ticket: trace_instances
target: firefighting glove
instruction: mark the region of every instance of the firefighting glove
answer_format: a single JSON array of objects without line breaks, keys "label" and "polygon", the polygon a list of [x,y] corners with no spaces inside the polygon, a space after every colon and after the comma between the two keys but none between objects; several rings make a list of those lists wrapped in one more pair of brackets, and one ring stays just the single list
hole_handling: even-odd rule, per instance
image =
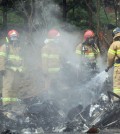
[{"label": "firefighting glove", "polygon": [[4,76],[6,72],[5,70],[1,70],[0,73],[0,75]]},{"label": "firefighting glove", "polygon": [[107,67],[105,70],[105,72],[108,72],[110,68],[111,67]]}]

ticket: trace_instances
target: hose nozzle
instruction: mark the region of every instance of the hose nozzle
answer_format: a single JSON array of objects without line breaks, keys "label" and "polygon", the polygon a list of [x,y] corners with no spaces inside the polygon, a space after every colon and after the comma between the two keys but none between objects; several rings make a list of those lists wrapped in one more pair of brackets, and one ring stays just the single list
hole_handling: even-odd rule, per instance
[{"label": "hose nozzle", "polygon": [[105,72],[108,72],[110,68],[111,67],[107,67],[105,70]]}]

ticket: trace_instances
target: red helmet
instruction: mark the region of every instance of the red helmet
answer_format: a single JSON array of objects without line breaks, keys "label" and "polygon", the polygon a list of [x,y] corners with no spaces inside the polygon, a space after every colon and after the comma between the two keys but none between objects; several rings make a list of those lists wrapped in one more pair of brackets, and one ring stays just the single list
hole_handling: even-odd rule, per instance
[{"label": "red helmet", "polygon": [[11,41],[18,40],[18,36],[19,36],[18,32],[15,30],[11,30],[8,32],[8,36]]},{"label": "red helmet", "polygon": [[84,34],[84,38],[85,40],[90,37],[94,37],[95,35],[93,31],[91,30],[87,30]]},{"label": "red helmet", "polygon": [[51,29],[48,33],[48,37],[50,38],[54,38],[60,36],[60,33],[55,29]]}]

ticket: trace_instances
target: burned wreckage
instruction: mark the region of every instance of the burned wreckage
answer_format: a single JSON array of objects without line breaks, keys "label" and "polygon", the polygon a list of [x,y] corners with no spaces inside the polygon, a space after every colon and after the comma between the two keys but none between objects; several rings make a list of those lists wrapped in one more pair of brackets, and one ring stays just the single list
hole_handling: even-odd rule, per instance
[{"label": "burned wreckage", "polygon": [[[112,92],[109,91],[107,97],[105,94],[101,94],[101,96],[99,100],[97,102],[87,106],[83,111],[83,109],[80,105],[76,107],[69,111],[68,116],[68,120],[69,120],[66,124],[66,126],[64,130],[64,132],[72,132],[70,131],[79,132],[88,132],[92,130],[92,128],[96,128],[96,133],[99,130],[109,129],[113,128],[114,129],[119,128],[120,122],[119,113],[120,115],[120,96],[117,95]],[[112,101],[111,98],[114,97],[118,98],[119,99],[115,102]]]},{"label": "burned wreckage", "polygon": [[[20,116],[16,116],[15,119],[16,120],[7,118],[0,110],[1,121],[0,125],[0,129],[3,134],[12,132],[16,134],[28,132],[37,132],[41,133],[52,132],[88,132],[92,130],[94,132],[92,128],[96,128],[95,132],[101,130],[115,128],[119,128],[120,122],[120,117],[119,119],[120,111],[120,97],[112,92],[108,91],[108,95],[102,94],[101,95],[98,101],[92,104],[91,104],[84,108],[83,107],[82,105],[79,105],[73,108],[68,112],[67,117],[66,119],[60,111],[60,110],[57,103],[55,105],[52,100],[48,100],[41,103],[39,99],[32,99],[30,103],[24,112],[24,115]],[[113,96],[114,98],[115,96],[118,100],[115,102],[112,101]]]},{"label": "burned wreckage", "polygon": [[[13,113],[13,117],[11,118],[10,118],[4,114],[3,113],[7,112],[7,109],[3,108],[1,108],[0,113],[0,133],[4,134],[8,133],[9,134],[15,133],[13,134],[24,134],[28,132],[33,133],[50,133],[55,132],[59,133],[66,132],[87,132],[95,130],[93,129],[94,127],[97,133],[100,130],[115,128],[119,128],[120,124],[120,96],[119,96],[114,93],[110,91],[108,91],[105,93],[102,91],[95,93],[95,98],[97,94],[97,100],[96,100],[84,107],[84,105],[82,104],[75,105],[72,109],[69,109],[65,114],[65,112],[61,107],[62,100],[58,99],[58,101],[54,100],[55,95],[53,95],[49,97],[48,93],[42,94],[41,97],[32,97],[27,99],[21,100],[19,105],[24,105],[22,114],[21,115],[17,115]],[[112,101],[115,96],[117,99],[116,101]],[[69,102],[71,98],[71,96],[67,101]],[[78,92],[77,93],[79,98],[78,90],[74,93]],[[73,91],[71,94],[73,95]],[[20,108],[18,111],[21,110]],[[93,78],[92,81],[94,80]],[[88,85],[89,87],[89,82]],[[89,94],[91,93],[90,91]]]}]

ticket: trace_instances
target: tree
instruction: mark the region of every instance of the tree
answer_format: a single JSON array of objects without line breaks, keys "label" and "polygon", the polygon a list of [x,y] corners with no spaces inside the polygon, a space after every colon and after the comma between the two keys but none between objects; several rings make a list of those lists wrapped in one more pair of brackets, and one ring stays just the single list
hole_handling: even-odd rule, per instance
[{"label": "tree", "polygon": [[64,20],[66,20],[67,14],[67,1],[65,0],[63,0],[63,16]]},{"label": "tree", "polygon": [[7,13],[9,9],[10,8],[11,8],[13,4],[12,1],[6,0],[5,1],[3,0],[0,1],[0,6],[2,7],[3,19],[3,28],[6,29],[7,29]]}]

